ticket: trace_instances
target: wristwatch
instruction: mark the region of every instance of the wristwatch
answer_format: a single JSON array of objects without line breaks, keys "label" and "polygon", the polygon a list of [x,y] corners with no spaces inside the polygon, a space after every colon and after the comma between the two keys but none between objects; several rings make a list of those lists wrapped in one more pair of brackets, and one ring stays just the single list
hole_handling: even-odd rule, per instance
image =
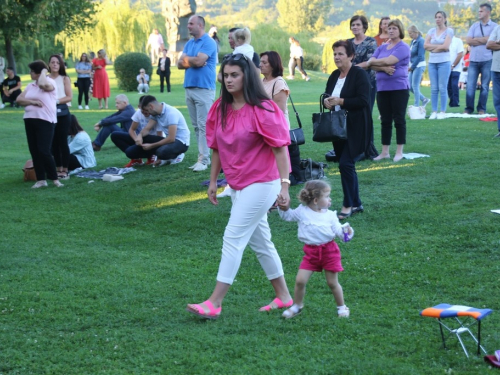
[{"label": "wristwatch", "polygon": [[281,179],[281,183],[288,183],[288,185],[291,185],[291,181],[289,179],[283,178]]}]

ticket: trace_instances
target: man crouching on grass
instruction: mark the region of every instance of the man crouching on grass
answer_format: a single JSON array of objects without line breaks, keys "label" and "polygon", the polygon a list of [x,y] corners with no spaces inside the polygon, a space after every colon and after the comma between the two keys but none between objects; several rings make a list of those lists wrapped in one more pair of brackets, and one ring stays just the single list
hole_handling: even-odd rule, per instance
[{"label": "man crouching on grass", "polygon": [[[154,96],[147,95],[142,98],[142,108],[150,114],[150,118],[147,124],[136,137],[135,144],[129,147],[125,150],[126,155],[131,159],[136,159],[149,158],[153,155],[158,156],[157,165],[181,163],[184,158],[184,153],[189,149],[190,133],[184,117],[179,110],[165,103],[159,103]],[[162,130],[166,137],[149,134],[152,129]]]}]

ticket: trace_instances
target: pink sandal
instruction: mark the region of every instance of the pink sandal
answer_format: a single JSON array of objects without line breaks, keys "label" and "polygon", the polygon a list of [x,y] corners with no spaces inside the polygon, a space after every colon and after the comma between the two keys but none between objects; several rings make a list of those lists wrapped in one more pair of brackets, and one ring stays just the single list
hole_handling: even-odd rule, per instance
[{"label": "pink sandal", "polygon": [[190,305],[193,307],[197,309],[197,311],[190,309],[189,304],[186,309],[188,312],[203,318],[208,319],[217,319],[220,315],[221,311],[221,307],[220,307],[216,309],[213,305],[208,299],[201,304],[205,304],[209,311],[205,312],[204,308],[200,304],[196,304]]},{"label": "pink sandal", "polygon": [[[279,298],[275,298],[269,305],[264,306],[259,309],[259,311],[268,311],[276,309],[281,309],[289,307],[293,305],[293,299],[289,299],[291,300],[287,303],[285,305]],[[273,303],[278,307],[275,307],[271,305]]]}]

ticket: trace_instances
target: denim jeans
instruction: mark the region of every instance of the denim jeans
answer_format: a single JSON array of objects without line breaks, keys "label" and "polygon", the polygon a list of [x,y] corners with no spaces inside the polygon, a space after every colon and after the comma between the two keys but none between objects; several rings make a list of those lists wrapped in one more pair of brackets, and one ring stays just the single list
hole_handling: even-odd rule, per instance
[{"label": "denim jeans", "polygon": [[198,146],[198,162],[205,164],[210,164],[210,151],[207,144],[206,133],[206,122],[208,113],[215,99],[215,90],[204,89],[200,88],[186,88],[185,93],[185,97],[188,110],[195,133]]},{"label": "denim jeans", "polygon": [[456,71],[451,71],[450,76],[448,82],[448,86],[449,106],[452,107],[458,107],[459,105],[459,89],[458,84],[460,76],[460,72]]},{"label": "denim jeans", "polygon": [[481,89],[477,106],[477,112],[482,111],[486,112],[486,105],[488,97],[489,88],[491,73],[491,68],[492,60],[482,62],[475,62],[471,61],[468,70],[466,97],[466,104],[465,111],[469,113],[474,113],[474,106],[476,85],[480,73],[481,75]]},{"label": "denim jeans", "polygon": [[414,95],[414,106],[420,106],[420,102],[426,99],[421,93],[420,90],[420,86],[423,74],[425,70],[425,66],[421,66],[423,67],[418,67],[413,70],[414,71],[409,72],[409,79],[410,91],[415,94]]},{"label": "denim jeans", "polygon": [[96,137],[94,141],[94,143],[98,146],[103,146],[106,140],[110,135],[111,133],[116,132],[123,132],[128,133],[128,130],[124,129],[119,126],[115,124],[112,125],[104,126],[103,126]]},{"label": "denim jeans", "polygon": [[450,73],[451,69],[451,63],[449,60],[448,62],[436,63],[429,63],[429,75],[431,86],[431,97],[432,111],[437,113],[438,109],[438,97],[441,101],[440,106],[440,112],[445,112],[447,104],[448,97],[447,92],[447,86]]},{"label": "denim jeans", "polygon": [[499,132],[500,132],[500,72],[492,71],[491,72],[491,76],[493,83],[493,102],[498,119],[497,124]]}]

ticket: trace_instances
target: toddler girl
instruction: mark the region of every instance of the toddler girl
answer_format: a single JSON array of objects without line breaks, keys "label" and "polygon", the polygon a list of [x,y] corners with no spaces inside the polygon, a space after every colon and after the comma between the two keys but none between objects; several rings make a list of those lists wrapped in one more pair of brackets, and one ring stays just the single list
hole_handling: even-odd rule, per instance
[{"label": "toddler girl", "polygon": [[306,285],[313,272],[320,272],[325,269],[326,279],[336,301],[339,317],[349,317],[349,309],[344,303],[342,287],[338,282],[338,272],[343,271],[340,250],[334,239],[336,235],[346,242],[352,239],[354,232],[348,223],[341,225],[335,212],[328,209],[331,204],[330,192],[331,188],[326,182],[319,180],[312,180],[307,182],[298,197],[302,203],[297,209],[289,209],[289,205],[279,205],[279,214],[285,221],[298,221],[298,239],[304,243],[304,255],[296,278],[294,304],[282,314],[284,318],[292,318],[301,313],[303,306]]},{"label": "toddler girl", "polygon": [[242,54],[247,57],[249,61],[252,61],[254,54],[254,48],[250,45],[251,39],[251,34],[249,28],[239,29],[235,30],[232,36],[235,43],[235,47],[233,55],[238,54]]}]

